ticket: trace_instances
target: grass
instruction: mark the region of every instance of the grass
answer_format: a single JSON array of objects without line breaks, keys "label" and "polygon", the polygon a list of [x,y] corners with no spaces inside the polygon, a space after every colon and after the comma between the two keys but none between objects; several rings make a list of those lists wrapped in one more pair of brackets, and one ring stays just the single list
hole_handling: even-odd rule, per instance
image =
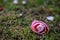
[{"label": "grass", "polygon": [[[45,34],[45,39],[48,40],[60,40],[60,27],[59,29],[60,25],[60,7],[59,6],[55,6],[55,4],[53,5],[52,3],[50,4],[46,4],[45,6],[43,2],[46,2],[43,0],[29,0],[27,3],[27,5],[23,5],[21,4],[22,0],[18,0],[19,2],[20,3],[16,5],[12,3],[12,0],[8,0],[7,2],[3,2],[3,0],[0,0],[1,6],[4,8],[3,11],[0,11],[0,40],[43,40],[43,37],[38,35],[31,31],[33,30],[30,29],[31,23],[34,19],[45,21],[44,22],[50,27],[50,31],[46,36]],[[50,15],[54,16],[55,19],[53,21],[49,21],[45,18],[48,16]],[[20,17],[17,16],[19,15],[22,10],[22,14],[24,14]],[[7,14],[10,14],[10,16],[7,16]],[[56,3],[55,1],[53,0],[52,2],[54,1],[54,3]],[[39,13],[34,13],[37,12]]]}]

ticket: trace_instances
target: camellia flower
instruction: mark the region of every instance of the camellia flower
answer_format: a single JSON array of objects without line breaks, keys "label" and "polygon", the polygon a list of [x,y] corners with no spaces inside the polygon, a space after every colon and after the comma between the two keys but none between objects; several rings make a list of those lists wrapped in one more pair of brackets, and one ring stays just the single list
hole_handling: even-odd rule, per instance
[{"label": "camellia flower", "polygon": [[42,35],[43,34],[47,34],[49,32],[49,28],[46,23],[45,23],[42,21],[34,20],[31,25],[31,30],[36,33]]},{"label": "camellia flower", "polygon": [[18,0],[13,0],[14,5],[15,4],[18,4]]}]

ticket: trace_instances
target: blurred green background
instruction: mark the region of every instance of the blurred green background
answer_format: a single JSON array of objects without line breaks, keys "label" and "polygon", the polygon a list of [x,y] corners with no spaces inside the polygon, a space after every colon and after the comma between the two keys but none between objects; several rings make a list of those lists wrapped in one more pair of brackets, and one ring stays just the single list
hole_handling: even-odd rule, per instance
[{"label": "blurred green background", "polygon": [[[0,0],[0,8],[4,8],[2,9],[4,10],[0,11],[0,40],[43,40],[43,37],[38,35],[33,32],[32,31],[30,28],[31,22],[35,19],[43,21],[47,24],[48,24],[48,25],[50,29],[49,33],[46,35],[45,36],[45,40],[60,40],[60,0],[27,0],[27,2],[24,6],[22,3],[23,0],[18,0],[18,4],[14,4],[13,1],[14,0],[7,0],[3,1],[5,0]],[[46,17],[49,16],[50,16],[50,15],[54,17],[54,20],[52,21],[47,20]],[[23,15],[20,15],[21,14]]]}]

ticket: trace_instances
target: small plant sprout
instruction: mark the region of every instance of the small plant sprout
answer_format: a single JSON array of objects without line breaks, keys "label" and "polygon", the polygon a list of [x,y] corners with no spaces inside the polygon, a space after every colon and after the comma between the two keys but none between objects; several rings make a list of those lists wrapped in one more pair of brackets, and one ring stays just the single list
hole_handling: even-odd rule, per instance
[{"label": "small plant sprout", "polygon": [[26,0],[23,0],[22,3],[23,5],[26,4]]},{"label": "small plant sprout", "polygon": [[13,0],[14,5],[15,4],[18,4],[18,0]]},{"label": "small plant sprout", "polygon": [[47,16],[47,20],[53,21],[54,19],[54,17],[52,16]]}]

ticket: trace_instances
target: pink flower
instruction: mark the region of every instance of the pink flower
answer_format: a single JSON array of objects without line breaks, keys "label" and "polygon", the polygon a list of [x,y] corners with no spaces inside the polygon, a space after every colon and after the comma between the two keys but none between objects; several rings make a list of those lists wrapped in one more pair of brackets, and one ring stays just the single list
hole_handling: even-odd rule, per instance
[{"label": "pink flower", "polygon": [[46,23],[45,23],[42,21],[34,20],[31,25],[31,30],[36,33],[39,34],[47,34],[49,30],[49,28]]},{"label": "pink flower", "polygon": [[0,11],[4,10],[2,9],[4,8],[0,7]]}]

